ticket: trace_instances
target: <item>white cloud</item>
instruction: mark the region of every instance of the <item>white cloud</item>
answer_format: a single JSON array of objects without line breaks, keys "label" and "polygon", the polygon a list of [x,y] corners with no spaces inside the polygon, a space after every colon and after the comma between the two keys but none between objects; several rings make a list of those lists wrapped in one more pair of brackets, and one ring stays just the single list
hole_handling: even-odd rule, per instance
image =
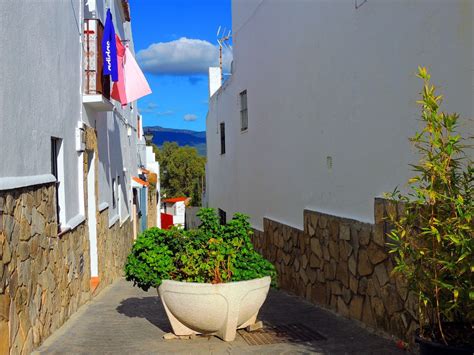
[{"label": "white cloud", "polygon": [[156,115],[159,116],[171,116],[175,114],[174,111],[168,110],[166,111],[160,112],[156,112]]},{"label": "white cloud", "polygon": [[145,106],[147,107],[141,108],[139,109],[141,113],[155,113],[155,112],[158,107],[158,105],[154,102],[150,102]]},{"label": "white cloud", "polygon": [[187,121],[195,121],[197,119],[197,115],[193,114],[188,114],[184,115],[184,120]]},{"label": "white cloud", "polygon": [[[219,66],[219,50],[217,45],[213,45],[208,41],[183,37],[180,39],[168,42],[153,43],[147,49],[141,50],[137,53],[137,58],[143,70],[149,73],[157,75],[186,75],[207,74],[210,66]],[[223,54],[223,62],[224,72],[229,72],[232,59],[232,52],[228,49],[224,49]]]}]

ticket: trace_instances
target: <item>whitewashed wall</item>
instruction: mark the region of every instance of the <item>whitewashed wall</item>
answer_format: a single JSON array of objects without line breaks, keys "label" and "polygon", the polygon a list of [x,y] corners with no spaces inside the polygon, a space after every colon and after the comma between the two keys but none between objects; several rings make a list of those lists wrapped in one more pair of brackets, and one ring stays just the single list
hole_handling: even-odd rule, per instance
[{"label": "whitewashed wall", "polygon": [[[445,110],[458,112],[465,117],[473,117],[474,39],[473,35],[474,3],[468,0],[386,0],[368,1],[356,10],[354,0],[262,0],[232,0],[234,59],[234,75],[210,100],[207,122],[208,163],[207,178],[207,193],[210,206],[225,210],[228,216],[237,211],[251,214],[253,226],[261,229],[264,216],[301,228],[303,224],[303,209],[307,208],[364,221],[373,221],[373,199],[398,185],[402,186],[411,174],[408,165],[416,158],[407,140],[418,127],[419,110],[415,102],[421,89],[421,81],[414,76],[418,65],[428,66],[436,83],[446,97]],[[248,94],[249,130],[244,133],[240,133],[239,94],[245,88]],[[226,155],[220,155],[220,139],[217,128],[221,121],[226,123]],[[464,121],[462,131],[473,133],[473,121]],[[332,168],[328,168],[328,156],[332,161]]]},{"label": "whitewashed wall", "polygon": [[81,202],[78,198],[82,199],[80,183],[82,158],[75,150],[75,128],[81,117],[82,94],[81,89],[81,30],[80,23],[82,8],[82,1],[39,1],[20,0],[16,1],[0,1],[0,188],[7,189],[53,181],[51,173],[51,137],[63,138],[64,152],[65,187],[67,195],[65,212],[67,224],[73,224],[82,219]]}]

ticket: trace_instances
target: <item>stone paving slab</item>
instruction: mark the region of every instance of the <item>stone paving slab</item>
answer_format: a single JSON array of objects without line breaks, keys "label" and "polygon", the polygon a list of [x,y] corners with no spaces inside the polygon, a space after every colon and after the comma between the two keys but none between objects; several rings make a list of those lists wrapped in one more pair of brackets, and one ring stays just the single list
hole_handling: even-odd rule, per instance
[{"label": "stone paving slab", "polygon": [[199,337],[189,340],[176,339],[164,341],[163,334],[171,331],[164,309],[158,296],[156,290],[142,291],[124,280],[119,280],[104,290],[89,303],[84,306],[75,314],[38,349],[34,354],[273,354],[403,354],[395,346],[394,342],[380,337],[369,332],[355,323],[281,291],[272,290],[260,313],[259,319],[268,325],[291,324],[301,324],[323,335],[327,339],[303,343],[293,342],[265,345],[248,345],[239,334],[234,342],[227,343],[215,337]]}]

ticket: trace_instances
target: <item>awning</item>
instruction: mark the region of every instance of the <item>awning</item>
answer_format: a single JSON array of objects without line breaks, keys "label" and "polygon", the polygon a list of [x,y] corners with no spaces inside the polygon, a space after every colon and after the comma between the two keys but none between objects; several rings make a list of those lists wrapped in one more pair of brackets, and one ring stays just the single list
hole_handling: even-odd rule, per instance
[{"label": "awning", "polygon": [[[137,177],[133,176],[132,178],[133,182],[132,182],[132,187],[141,187],[143,186],[147,187],[149,186],[149,182],[143,180]],[[133,183],[134,182],[138,184],[139,184],[139,186],[135,185],[135,186],[133,186],[134,184]]]}]

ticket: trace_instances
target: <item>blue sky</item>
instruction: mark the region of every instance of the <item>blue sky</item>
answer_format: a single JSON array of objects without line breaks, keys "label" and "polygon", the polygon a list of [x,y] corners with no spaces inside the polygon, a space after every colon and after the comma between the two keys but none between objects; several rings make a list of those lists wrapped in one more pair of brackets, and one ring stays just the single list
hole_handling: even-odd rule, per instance
[{"label": "blue sky", "polygon": [[[144,119],[144,126],[159,125],[165,127],[198,130],[205,130],[205,118],[207,113],[208,91],[207,66],[218,64],[218,52],[216,38],[216,31],[219,26],[231,29],[231,0],[131,0],[132,28],[137,59],[154,93],[139,100],[139,107]],[[225,51],[225,68],[230,62],[232,53]]]}]

